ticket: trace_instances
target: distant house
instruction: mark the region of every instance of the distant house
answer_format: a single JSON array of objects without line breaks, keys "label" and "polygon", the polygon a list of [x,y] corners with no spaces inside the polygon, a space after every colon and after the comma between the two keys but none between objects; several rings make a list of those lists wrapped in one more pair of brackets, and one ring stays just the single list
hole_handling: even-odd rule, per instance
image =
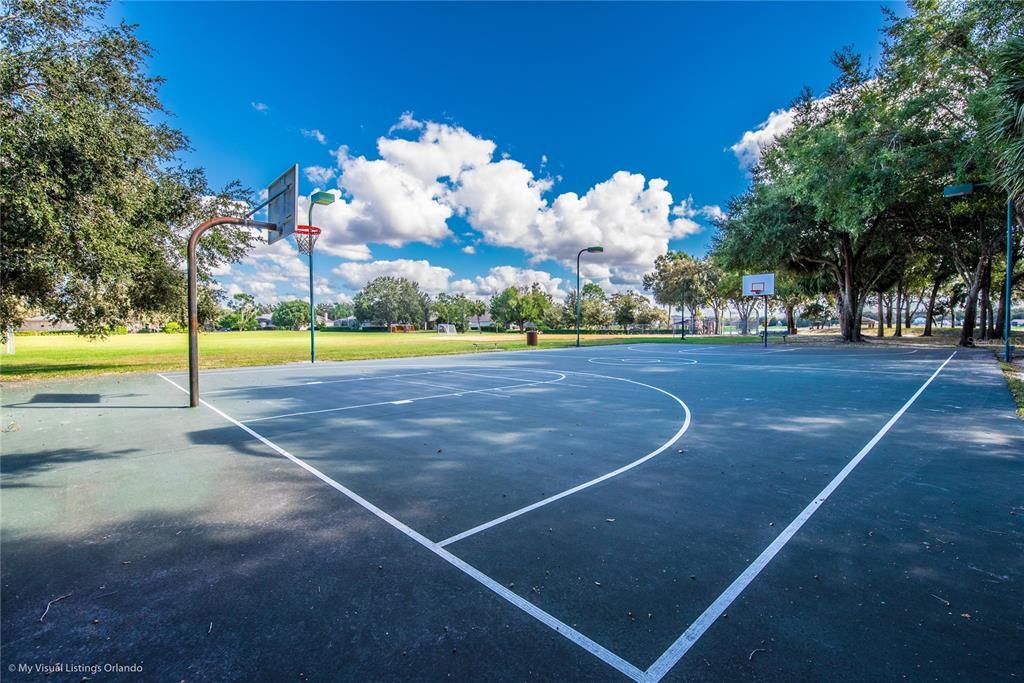
[{"label": "distant house", "polygon": [[474,316],[467,316],[468,329],[473,330],[478,330],[486,326],[491,326],[494,324],[489,314],[484,314],[478,317]]},{"label": "distant house", "polygon": [[347,316],[349,317],[340,318],[335,320],[331,323],[333,327],[343,329],[354,330],[359,329],[359,322],[355,316]]},{"label": "distant house", "polygon": [[276,329],[272,321],[272,314],[268,313],[257,316],[257,322],[259,329]]},{"label": "distant house", "polygon": [[23,332],[28,331],[41,332],[64,331],[74,331],[78,328],[69,323],[58,321],[51,317],[39,315],[26,318],[22,325],[18,327],[17,331]]}]

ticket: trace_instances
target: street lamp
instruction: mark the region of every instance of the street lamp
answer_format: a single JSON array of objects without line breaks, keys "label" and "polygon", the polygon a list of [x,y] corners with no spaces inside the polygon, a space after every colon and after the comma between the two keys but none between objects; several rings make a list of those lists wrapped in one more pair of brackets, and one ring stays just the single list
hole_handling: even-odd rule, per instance
[{"label": "street lamp", "polygon": [[[1007,194],[1006,251],[1005,312],[1003,327],[1004,349],[1004,359],[1008,364],[1011,359],[1010,328],[1012,303],[1011,297],[1012,291],[1013,256],[1012,243],[1013,202],[1012,196]],[[944,198],[951,198],[973,194],[975,188],[991,184],[989,183],[966,183],[952,186],[946,186],[943,191]]]},{"label": "street lamp", "polygon": [[580,258],[583,252],[592,253],[602,253],[604,250],[603,246],[591,246],[579,251],[577,257],[577,277],[576,300],[576,347],[580,347],[580,330],[581,310],[580,287]]},{"label": "street lamp", "polygon": [[[310,321],[310,353],[311,363],[315,363],[315,326],[316,322],[314,298],[313,255],[312,243],[308,252],[309,265],[309,299]],[[318,191],[311,194],[310,199],[308,215],[308,225],[312,226],[312,214],[314,205],[329,205],[333,203],[336,197],[331,193],[322,191]]]}]

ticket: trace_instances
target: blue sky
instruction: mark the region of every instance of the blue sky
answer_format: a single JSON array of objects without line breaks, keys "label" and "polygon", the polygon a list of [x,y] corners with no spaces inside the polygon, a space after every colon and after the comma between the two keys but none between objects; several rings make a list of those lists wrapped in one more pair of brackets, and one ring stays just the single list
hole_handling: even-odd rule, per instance
[{"label": "blue sky", "polygon": [[[402,274],[418,279],[428,291],[460,291],[482,297],[508,285],[536,280],[556,295],[574,286],[574,251],[592,241],[603,242],[607,252],[589,258],[584,274],[610,289],[638,288],[638,278],[666,248],[703,254],[714,231],[708,220],[748,183],[743,165],[787,123],[786,107],[805,85],[822,94],[835,75],[829,59],[833,51],[848,44],[877,62],[883,16],[877,3],[446,3],[442,4],[226,3],[117,3],[109,17],[139,24],[139,34],[152,45],[151,73],[165,78],[161,98],[194,146],[186,161],[205,168],[215,187],[234,179],[259,189],[294,162],[303,170],[300,190],[332,189],[345,201],[316,209],[314,221],[326,231],[316,259],[319,296],[344,299],[376,274]],[[290,242],[258,247],[250,258],[217,274],[227,293],[248,291],[269,302],[304,294],[305,265]]]}]

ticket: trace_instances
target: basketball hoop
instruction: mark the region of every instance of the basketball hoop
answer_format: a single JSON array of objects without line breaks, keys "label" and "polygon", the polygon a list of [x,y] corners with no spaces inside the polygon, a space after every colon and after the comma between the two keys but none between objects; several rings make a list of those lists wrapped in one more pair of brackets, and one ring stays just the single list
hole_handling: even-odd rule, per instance
[{"label": "basketball hoop", "polygon": [[321,233],[320,227],[305,225],[297,225],[293,233],[300,253],[307,255],[311,253],[318,238]]}]

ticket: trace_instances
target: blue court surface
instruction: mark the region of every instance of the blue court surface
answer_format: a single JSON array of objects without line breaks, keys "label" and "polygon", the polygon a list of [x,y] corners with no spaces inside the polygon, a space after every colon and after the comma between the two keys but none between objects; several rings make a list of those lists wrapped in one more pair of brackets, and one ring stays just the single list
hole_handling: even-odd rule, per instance
[{"label": "blue court surface", "polygon": [[710,681],[1017,680],[1024,672],[1024,430],[992,353],[936,347],[642,345],[219,370],[201,374],[203,407],[187,409],[186,374],[119,376],[16,385],[5,391],[2,479],[3,668],[9,680],[38,680],[25,666],[56,662],[140,667],[133,673],[97,673],[95,680],[567,680]]}]

